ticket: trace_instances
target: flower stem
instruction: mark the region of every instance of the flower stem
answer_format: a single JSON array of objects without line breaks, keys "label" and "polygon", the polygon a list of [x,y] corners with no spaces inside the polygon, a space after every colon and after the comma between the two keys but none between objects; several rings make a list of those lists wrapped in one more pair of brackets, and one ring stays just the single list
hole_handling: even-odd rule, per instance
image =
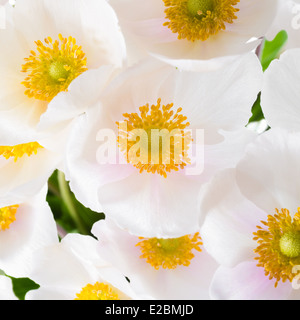
[{"label": "flower stem", "polygon": [[75,223],[80,233],[85,235],[89,234],[78,213],[75,207],[72,199],[70,190],[64,174],[62,171],[58,171],[58,183],[61,196],[66,206],[71,217]]}]

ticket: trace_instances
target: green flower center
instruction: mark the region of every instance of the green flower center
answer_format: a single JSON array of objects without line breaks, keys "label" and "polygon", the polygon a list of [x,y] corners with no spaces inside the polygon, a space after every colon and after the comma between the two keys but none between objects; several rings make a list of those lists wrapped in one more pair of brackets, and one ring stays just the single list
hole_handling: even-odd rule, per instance
[{"label": "green flower center", "polygon": [[180,245],[184,240],[184,238],[174,238],[170,239],[157,239],[157,241],[163,250],[169,252],[173,252],[177,250]]},{"label": "green flower center", "polygon": [[280,240],[280,249],[282,253],[283,254],[288,257],[291,258],[296,258],[296,257],[300,256],[300,232],[294,232],[290,231],[292,232],[288,232],[283,235]]},{"label": "green flower center", "polygon": [[187,8],[191,15],[196,17],[204,14],[204,16],[207,12],[208,11],[212,12],[214,8],[214,1],[212,0],[188,0],[187,3]]},{"label": "green flower center", "polygon": [[61,62],[57,61],[56,61],[52,63],[51,64],[49,67],[49,74],[53,80],[58,81],[61,79],[67,80],[68,76],[70,73],[66,68],[65,64]]}]

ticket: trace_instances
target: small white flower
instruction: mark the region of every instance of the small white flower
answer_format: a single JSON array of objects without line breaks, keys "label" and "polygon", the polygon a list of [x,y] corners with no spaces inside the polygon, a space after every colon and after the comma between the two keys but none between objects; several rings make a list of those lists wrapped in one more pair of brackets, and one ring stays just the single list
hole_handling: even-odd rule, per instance
[{"label": "small white flower", "polygon": [[299,84],[300,74],[300,48],[298,49],[290,49],[284,52],[279,59],[273,61],[265,72],[261,98],[261,104],[266,119],[268,123],[272,128],[278,127],[293,131],[300,131],[300,112],[299,108],[300,94]]},{"label": "small white flower", "polygon": [[36,253],[36,250],[44,246],[59,242],[58,238],[56,226],[53,215],[46,200],[47,185],[35,196],[27,199],[26,201],[18,202],[18,198],[15,198],[13,202],[7,202],[5,207],[0,206],[0,240],[1,244],[0,251],[0,268],[8,275],[16,277],[28,277],[33,267],[33,259]]},{"label": "small white flower", "polygon": [[277,129],[272,129],[258,137],[256,141],[248,146],[245,157],[238,163],[236,171],[232,169],[223,171],[207,186],[203,208],[207,213],[206,219],[203,226],[200,230],[205,248],[216,260],[221,265],[216,273],[212,282],[210,291],[212,299],[270,300],[299,298],[300,291],[295,290],[295,281],[299,278],[300,252],[300,219],[299,202],[300,186],[298,176],[299,171],[298,160],[300,155],[299,140],[299,133],[290,133]]},{"label": "small white flower", "polygon": [[144,56],[147,52],[174,59],[197,59],[206,60],[220,57],[236,55],[251,51],[261,42],[256,40],[264,36],[271,24],[276,13],[277,1],[273,0],[211,0],[207,1],[183,0],[110,0],[111,4],[116,11],[128,46],[128,55],[130,60],[134,61]]},{"label": "small white flower", "polygon": [[125,57],[125,44],[114,12],[106,0],[91,0],[87,2],[82,0],[43,0],[39,1],[31,0],[22,0],[13,8],[6,5],[6,28],[0,33],[1,54],[0,83],[0,117],[5,118],[17,130],[24,132],[36,127],[42,114],[46,112],[49,103],[59,92],[67,91],[71,82],[87,70],[98,68],[105,65],[111,65],[115,67],[121,67]]},{"label": "small white flower", "polygon": [[[191,72],[183,71],[154,59],[150,59],[127,70],[114,80],[93,108],[78,118],[70,135],[70,139],[66,152],[66,175],[72,189],[79,201],[96,211],[103,212],[134,234],[150,237],[174,237],[194,233],[198,227],[199,201],[198,196],[202,185],[211,179],[216,172],[222,169],[234,166],[243,153],[246,144],[254,138],[254,134],[244,128],[250,116],[250,109],[260,89],[262,74],[260,63],[253,53],[241,57],[232,64],[213,72]],[[175,142],[170,143],[170,153],[161,146],[150,148],[148,139],[153,130],[190,129],[193,134],[193,141],[186,135],[184,146],[178,154],[183,156],[176,162]],[[147,135],[140,140],[139,149],[141,154],[134,152],[136,138],[130,136],[138,131],[134,129],[140,130]],[[110,150],[107,159],[101,160],[103,146]],[[110,133],[108,141],[100,135]],[[127,130],[123,130],[123,125],[127,125]],[[143,159],[143,152],[148,154]]]},{"label": "small white flower", "polygon": [[201,238],[198,232],[192,235],[188,235],[178,238],[166,238],[162,239],[154,238],[143,238],[129,234],[126,230],[122,230],[111,221],[106,219],[95,223],[92,229],[92,233],[97,237],[99,242],[98,249],[99,254],[104,257],[114,265],[119,267],[129,279],[133,289],[138,293],[148,294],[157,300],[190,300],[209,299],[208,290],[212,277],[217,267],[216,263],[203,249]]},{"label": "small white flower", "polygon": [[142,295],[138,296],[133,292],[130,284],[122,273],[98,256],[97,248],[98,242],[91,237],[74,234],[69,234],[58,244],[43,248],[36,257],[34,269],[30,276],[36,283],[40,285],[39,289],[27,293],[26,300],[120,300],[143,299]]}]

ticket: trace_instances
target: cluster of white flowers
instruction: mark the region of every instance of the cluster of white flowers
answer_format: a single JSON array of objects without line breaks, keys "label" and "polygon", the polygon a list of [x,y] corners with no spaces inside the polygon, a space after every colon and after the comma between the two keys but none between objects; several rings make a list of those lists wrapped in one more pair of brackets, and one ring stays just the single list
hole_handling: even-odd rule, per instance
[{"label": "cluster of white flowers", "polygon": [[[5,25],[0,34],[0,299],[17,299],[14,293],[11,278],[30,278],[39,287],[26,293],[26,300],[102,300],[299,299],[300,261],[300,176],[300,104],[300,1],[271,0],[17,0],[15,5],[4,0]],[[50,189],[48,182],[55,171],[70,189],[61,189],[56,196],[65,200],[64,192],[72,192],[81,205],[97,213],[104,213],[104,218],[94,222],[88,233],[63,231],[47,199]],[[288,33],[288,41],[264,72],[260,57],[266,39],[273,39],[281,29]],[[262,122],[248,122],[258,96],[264,117]]]}]

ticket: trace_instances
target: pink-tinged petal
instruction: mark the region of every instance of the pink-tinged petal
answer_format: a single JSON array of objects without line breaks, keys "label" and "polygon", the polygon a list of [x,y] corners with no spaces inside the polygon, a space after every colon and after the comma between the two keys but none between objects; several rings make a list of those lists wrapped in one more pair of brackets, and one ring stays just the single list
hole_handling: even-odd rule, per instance
[{"label": "pink-tinged petal", "polygon": [[236,182],[235,172],[232,168],[217,174],[213,180],[206,186],[202,195],[201,211],[206,218],[201,229],[201,233],[204,245],[206,249],[220,264],[231,267],[245,260],[250,260],[254,258],[254,251],[256,244],[253,240],[253,234],[262,217],[266,215],[241,194]]},{"label": "pink-tinged petal", "polygon": [[[158,18],[164,16],[164,5],[162,0],[145,0],[142,2],[138,0],[110,0],[110,3],[117,13],[120,20],[125,20],[136,21],[144,19]],[[135,8],[135,10],[130,10],[130,8]]]},{"label": "pink-tinged petal", "polygon": [[210,291],[211,298],[215,300],[283,300],[288,298],[292,290],[291,283],[279,283],[276,289],[274,286],[275,280],[269,280],[269,278],[264,275],[264,269],[260,267],[257,267],[255,262],[243,262],[233,268],[220,267],[216,272],[213,279]]}]

